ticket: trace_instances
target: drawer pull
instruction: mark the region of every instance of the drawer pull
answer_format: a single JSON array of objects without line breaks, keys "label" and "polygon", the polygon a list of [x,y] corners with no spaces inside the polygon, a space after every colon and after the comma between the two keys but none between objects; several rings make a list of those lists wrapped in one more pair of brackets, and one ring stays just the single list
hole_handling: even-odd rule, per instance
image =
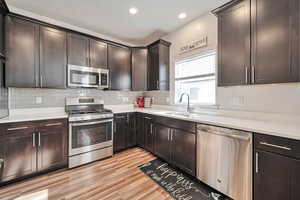
[{"label": "drawer pull", "polygon": [[149,117],[145,117],[145,119],[151,120],[151,118]]},{"label": "drawer pull", "polygon": [[259,173],[259,155],[257,151],[256,153],[255,160],[256,158],[255,167],[255,172],[258,173]]},{"label": "drawer pull", "polygon": [[291,151],[292,149],[288,147],[277,145],[271,144],[264,142],[260,142],[261,145],[272,147],[285,150]]},{"label": "drawer pull", "polygon": [[17,127],[15,128],[8,128],[7,131],[21,130],[24,130],[28,128],[29,127]]},{"label": "drawer pull", "polygon": [[44,126],[48,127],[53,126],[58,126],[62,125],[61,121],[60,123],[55,123],[47,124]]}]

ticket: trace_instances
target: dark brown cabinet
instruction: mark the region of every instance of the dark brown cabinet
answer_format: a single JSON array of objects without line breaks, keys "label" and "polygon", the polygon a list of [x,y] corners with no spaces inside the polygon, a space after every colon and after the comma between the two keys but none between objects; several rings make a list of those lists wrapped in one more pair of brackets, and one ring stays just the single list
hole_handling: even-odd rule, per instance
[{"label": "dark brown cabinet", "polygon": [[67,163],[67,148],[68,150],[66,120],[48,120],[46,121],[12,123],[1,125],[1,129],[4,133],[0,142],[3,143],[0,154],[1,155],[0,160],[2,160],[1,167],[2,174],[1,177],[0,182],[5,182],[31,175],[43,171],[54,169],[65,166]]},{"label": "dark brown cabinet", "polygon": [[6,53],[7,57],[6,68],[6,87],[32,88],[66,88],[66,33],[63,31],[41,25],[15,17],[7,16],[6,19]]},{"label": "dark brown cabinet", "polygon": [[169,59],[170,53],[170,43],[163,40],[159,40],[148,46],[148,90],[169,90],[169,73],[170,63]]},{"label": "dark brown cabinet", "polygon": [[136,126],[136,113],[128,113],[127,116],[127,121],[128,127],[126,139],[126,147],[128,148],[133,147],[137,145]]},{"label": "dark brown cabinet", "polygon": [[40,28],[40,87],[45,88],[66,88],[66,81],[67,49],[67,45],[66,32],[51,28],[42,26]]},{"label": "dark brown cabinet", "polygon": [[136,129],[137,139],[137,145],[142,148],[145,148],[145,139],[144,122],[144,114],[142,113],[137,113],[136,116],[136,125],[137,131]]},{"label": "dark brown cabinet", "polygon": [[299,63],[299,32],[300,22],[299,17],[300,11],[299,6],[300,2],[297,0],[266,0],[243,0],[241,1],[235,1],[213,11],[218,15],[218,40],[219,86],[241,85],[248,84],[266,84],[275,83],[296,82],[300,82]]},{"label": "dark brown cabinet", "polygon": [[159,157],[179,168],[192,175],[196,175],[196,134],[191,132],[178,129],[171,128],[167,126],[155,123],[155,139],[154,143],[155,145],[155,149],[154,153]]},{"label": "dark brown cabinet", "polygon": [[281,200],[283,199],[298,200],[300,196],[299,186],[300,182],[299,180],[300,174],[299,145],[299,141],[291,140],[283,138],[255,134],[255,147],[254,156],[255,158],[253,174],[254,172],[254,200],[261,200],[268,199]]},{"label": "dark brown cabinet", "polygon": [[183,170],[192,175],[196,175],[196,134],[190,132],[177,129],[173,129],[172,136],[171,134],[172,148],[172,163]]},{"label": "dark brown cabinet", "polygon": [[126,142],[127,124],[127,114],[119,114],[114,116],[114,129],[113,142],[113,146],[114,152],[117,152],[125,149],[126,147]]},{"label": "dark brown cabinet", "polygon": [[156,123],[155,126],[155,146],[154,151],[155,155],[156,155],[161,158],[168,162],[172,161],[171,160],[171,142],[170,138],[171,134],[171,128]]},{"label": "dark brown cabinet", "polygon": [[114,144],[114,152],[117,152],[123,150],[127,148],[133,147],[137,145],[136,128],[136,118],[135,113],[122,113],[120,114],[116,114],[114,117],[114,136],[113,140]]},{"label": "dark brown cabinet", "polygon": [[107,45],[106,43],[95,40],[90,39],[90,50],[89,54],[90,60],[89,66],[91,67],[98,68],[102,68],[106,69],[107,67]]},{"label": "dark brown cabinet", "polygon": [[300,45],[299,40],[299,29],[300,21],[299,16],[300,12],[299,5],[299,0],[278,0],[274,2],[274,0],[252,0],[252,9],[251,13],[252,17],[252,71],[253,76],[252,80],[254,84],[277,83],[300,81],[299,66],[299,49]]},{"label": "dark brown cabinet", "polygon": [[153,117],[149,115],[145,115],[144,118],[144,130],[145,138],[145,142],[144,146],[146,150],[152,153],[154,152],[154,124]]},{"label": "dark brown cabinet", "polygon": [[89,39],[86,37],[81,35],[70,33],[68,33],[68,64],[76,65],[81,66],[89,66]]},{"label": "dark brown cabinet", "polygon": [[38,141],[38,170],[41,171],[57,167],[67,163],[68,154],[67,156],[68,149],[67,134],[67,128],[63,122],[47,122],[43,128],[37,133]]},{"label": "dark brown cabinet", "polygon": [[242,85],[250,83],[250,66],[251,68],[250,59],[250,3],[248,0],[244,0],[218,13],[218,58],[219,62],[218,67],[218,85],[223,86]]},{"label": "dark brown cabinet", "polygon": [[34,23],[20,19],[12,17],[6,17],[6,81],[6,86],[11,87],[34,88],[39,86],[39,26]]},{"label": "dark brown cabinet", "polygon": [[147,48],[132,48],[132,90],[135,91],[147,91],[148,87],[147,86],[148,79],[147,79],[148,59],[148,52]]},{"label": "dark brown cabinet", "polygon": [[113,90],[131,90],[131,51],[129,48],[125,47],[112,45],[108,45],[108,64],[110,72],[110,89]]},{"label": "dark brown cabinet", "polygon": [[23,131],[13,131],[13,133],[9,134],[4,138],[5,140],[3,148],[3,170],[2,177],[1,181],[3,182],[7,181],[27,175],[33,174],[36,170],[36,151],[35,134],[31,132]]},{"label": "dark brown cabinet", "polygon": [[73,33],[69,33],[68,36],[68,64],[90,67],[99,68],[107,68],[107,44],[103,42],[92,39],[89,38],[82,35],[77,34]]}]

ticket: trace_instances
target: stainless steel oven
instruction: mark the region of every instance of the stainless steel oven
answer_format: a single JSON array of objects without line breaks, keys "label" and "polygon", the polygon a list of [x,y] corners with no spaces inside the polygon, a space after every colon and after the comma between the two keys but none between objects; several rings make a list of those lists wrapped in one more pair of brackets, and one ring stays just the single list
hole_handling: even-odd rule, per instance
[{"label": "stainless steel oven", "polygon": [[69,114],[69,168],[77,167],[77,166],[101,159],[112,156],[113,152],[113,113],[109,110],[104,109],[103,101],[99,99],[83,97],[77,98],[67,98],[66,105],[66,110]]},{"label": "stainless steel oven", "polygon": [[100,87],[101,79],[101,69],[97,68],[87,67],[71,65],[68,65],[68,86],[71,87],[81,87],[98,88]]},{"label": "stainless steel oven", "polygon": [[69,155],[71,156],[91,151],[108,147],[112,146],[113,133],[112,132],[113,122],[112,118],[107,120],[102,120],[78,122],[70,122],[69,127],[69,144],[71,144],[69,147]]}]

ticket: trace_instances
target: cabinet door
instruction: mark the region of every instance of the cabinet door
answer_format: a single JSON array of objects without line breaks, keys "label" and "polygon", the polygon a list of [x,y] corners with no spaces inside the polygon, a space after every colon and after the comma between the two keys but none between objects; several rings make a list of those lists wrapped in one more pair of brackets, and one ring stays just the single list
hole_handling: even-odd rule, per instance
[{"label": "cabinet door", "polygon": [[270,83],[278,83],[294,81],[299,81],[299,43],[297,40],[299,36],[299,0],[282,0],[274,2],[274,0],[252,0],[252,47],[253,83],[259,84]]},{"label": "cabinet door", "polygon": [[121,47],[120,46],[108,45],[108,64],[110,72],[110,78],[111,90],[131,90],[131,52],[129,48]]},{"label": "cabinet door", "polygon": [[142,148],[145,148],[145,139],[144,122],[144,115],[141,113],[137,113],[137,119],[136,117],[137,127],[137,145]]},{"label": "cabinet door", "polygon": [[47,88],[66,88],[66,69],[67,61],[66,36],[66,32],[55,29],[41,26],[40,29],[40,73],[41,71],[40,78],[40,87]]},{"label": "cabinet door", "polygon": [[38,170],[41,171],[55,168],[61,166],[66,165],[67,163],[67,157],[66,153],[67,145],[67,128],[62,125],[60,126],[50,126],[44,130],[40,131],[37,135],[38,157]]},{"label": "cabinet door", "polygon": [[98,41],[90,39],[90,67],[98,68],[102,68],[106,69],[107,67],[107,44],[103,42]]},{"label": "cabinet door", "polygon": [[164,91],[168,91],[169,89],[169,69],[170,65],[169,60],[170,53],[169,46],[168,46],[161,44],[159,46],[159,85],[158,83],[159,90]]},{"label": "cabinet door", "polygon": [[291,192],[292,190],[291,199],[292,200],[299,200],[300,198],[300,192],[299,188],[300,182],[300,160],[294,160],[293,168],[292,173],[293,171],[292,178],[292,187]]},{"label": "cabinet door", "polygon": [[154,46],[149,47],[148,68],[148,90],[159,90],[159,47],[158,45],[154,45]]},{"label": "cabinet door", "polygon": [[[257,150],[255,153],[256,161],[254,167],[254,200],[264,200],[269,199],[276,200],[291,199],[292,168],[293,164],[293,160],[289,158],[279,155],[272,153]],[[298,188],[299,191],[299,185]]]},{"label": "cabinet door", "polygon": [[35,142],[36,138],[36,135],[28,132],[22,131],[16,131],[16,132],[8,134],[4,136],[3,153],[4,165],[2,177],[2,181],[7,181],[27,175],[34,173],[36,170],[36,146]]},{"label": "cabinet door", "polygon": [[128,125],[126,126],[128,126],[127,137],[127,142],[126,147],[129,148],[127,147],[132,147],[136,146],[137,142],[136,135],[136,114],[134,113],[128,113],[127,120]]},{"label": "cabinet door", "polygon": [[122,150],[126,148],[126,138],[127,126],[127,122],[126,115],[118,115],[114,117],[114,128],[113,145],[114,152],[116,152]]},{"label": "cabinet door", "polygon": [[154,133],[153,129],[154,123],[153,125],[152,119],[151,117],[145,116],[144,119],[144,124],[145,140],[145,149],[152,153],[154,152]]},{"label": "cabinet door", "polygon": [[172,145],[172,163],[183,170],[192,175],[196,175],[195,170],[196,172],[196,135],[193,133],[188,132],[176,129],[173,129],[171,137]]},{"label": "cabinet door", "polygon": [[81,66],[89,66],[89,39],[83,36],[75,34],[69,33],[68,36],[68,64],[76,65]]},{"label": "cabinet door", "polygon": [[242,85],[250,83],[250,8],[248,0],[245,0],[229,8],[218,13],[218,74],[218,85],[221,86]]},{"label": "cabinet door", "polygon": [[12,17],[6,17],[6,76],[6,86],[9,87],[32,88],[38,87],[39,85],[39,27],[38,25],[24,20]]},{"label": "cabinet door", "polygon": [[145,48],[133,48],[132,51],[132,90],[135,91],[147,91],[147,69],[148,63],[147,65],[148,57],[148,50]]},{"label": "cabinet door", "polygon": [[155,155],[156,155],[161,158],[168,162],[170,161],[171,151],[170,141],[171,135],[171,130],[170,128],[159,124],[155,124],[155,138],[154,147],[155,145],[154,151]]}]

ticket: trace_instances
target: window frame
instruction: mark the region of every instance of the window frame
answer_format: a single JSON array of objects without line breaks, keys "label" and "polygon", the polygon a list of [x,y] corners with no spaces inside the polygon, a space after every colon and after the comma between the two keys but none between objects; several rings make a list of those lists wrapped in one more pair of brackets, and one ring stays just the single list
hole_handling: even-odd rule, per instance
[{"label": "window frame", "polygon": [[[175,98],[176,92],[176,81],[187,80],[198,78],[203,78],[210,77],[214,75],[215,77],[215,91],[214,89],[215,102],[213,103],[190,103],[190,105],[201,107],[213,107],[217,106],[217,87],[218,75],[217,60],[218,62],[217,56],[218,58],[217,51],[215,50],[211,50],[209,51],[201,52],[193,55],[187,58],[183,58],[176,60],[175,61],[174,66],[174,70],[173,77],[174,75],[173,84],[172,101],[173,105],[178,106],[186,105],[183,103],[176,102],[176,96]],[[200,75],[191,76],[180,78],[176,78],[176,65],[180,64],[181,63],[190,61],[203,57],[207,56],[210,55],[214,55],[215,57],[215,73],[211,73]]]}]

